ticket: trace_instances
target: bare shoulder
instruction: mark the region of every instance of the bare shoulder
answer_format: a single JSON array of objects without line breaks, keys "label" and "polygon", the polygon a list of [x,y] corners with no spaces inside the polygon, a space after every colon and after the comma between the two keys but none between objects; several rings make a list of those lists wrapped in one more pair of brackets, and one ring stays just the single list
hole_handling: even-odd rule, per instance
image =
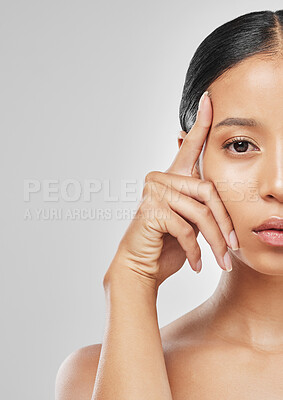
[{"label": "bare shoulder", "polygon": [[[249,349],[233,344],[221,339],[218,335],[214,335],[209,327],[213,324],[213,314],[207,302],[203,304],[160,329],[160,334],[169,382],[174,400],[195,399],[209,400],[213,398],[220,398],[231,399],[238,398],[261,399],[269,398],[268,393],[269,387],[265,387],[268,382],[273,382],[274,370],[267,371],[266,360],[262,354],[255,354]],[[70,354],[63,362],[58,371],[56,379],[55,400],[82,400],[91,399],[99,362],[102,344],[94,344],[79,349]],[[274,399],[282,398],[283,386],[277,385],[278,397],[275,396],[275,390],[273,387]],[[257,390],[249,384],[251,379],[257,381]],[[258,376],[262,372],[262,384],[259,384]],[[278,371],[282,370],[283,360],[281,359]],[[250,392],[246,393],[249,386]]]},{"label": "bare shoulder", "polygon": [[[62,362],[57,373],[55,389],[55,400],[81,400],[90,399],[92,395],[99,362],[102,345],[103,344],[99,343],[83,347],[73,352]],[[188,355],[192,356],[190,349],[191,349],[195,339],[194,338],[196,334],[200,335],[201,327],[200,317],[197,308],[160,329],[160,332],[167,370],[170,380],[170,384],[177,386],[182,385],[182,381],[174,378],[184,376],[178,372],[182,369],[182,360],[186,362]]]},{"label": "bare shoulder", "polygon": [[86,346],[72,352],[61,364],[57,373],[55,388],[55,400],[73,400],[71,399],[81,400],[90,399],[92,396],[96,374],[97,372],[101,349],[102,344],[95,344]]},{"label": "bare shoulder", "polygon": [[[59,368],[57,373],[55,387],[55,400],[82,400],[91,399],[98,367],[102,345],[102,343],[98,343],[80,348],[74,351],[64,359]],[[167,326],[160,329],[164,354],[174,354],[176,349],[171,346],[177,343],[177,338],[176,334],[180,333],[183,323],[180,319],[173,322]],[[167,361],[170,365],[170,356]]]}]

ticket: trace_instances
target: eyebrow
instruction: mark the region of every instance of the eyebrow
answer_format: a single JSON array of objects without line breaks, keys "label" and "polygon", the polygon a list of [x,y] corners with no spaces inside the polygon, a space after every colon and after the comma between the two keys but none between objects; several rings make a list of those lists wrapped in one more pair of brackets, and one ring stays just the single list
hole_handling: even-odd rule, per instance
[{"label": "eyebrow", "polygon": [[243,126],[256,127],[260,125],[257,121],[253,119],[241,118],[226,118],[220,122],[214,127],[215,129],[222,126]]}]

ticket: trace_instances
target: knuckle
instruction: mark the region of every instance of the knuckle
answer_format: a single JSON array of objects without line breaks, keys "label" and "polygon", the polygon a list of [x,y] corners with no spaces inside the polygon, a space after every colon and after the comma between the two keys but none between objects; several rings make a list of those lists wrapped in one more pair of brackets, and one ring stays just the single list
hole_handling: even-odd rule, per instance
[{"label": "knuckle", "polygon": [[203,129],[207,129],[206,130],[210,127],[210,123],[209,122],[205,122],[201,121],[203,122],[198,121],[198,123],[197,123],[199,128]]},{"label": "knuckle", "polygon": [[144,198],[148,196],[149,192],[149,186],[148,182],[146,183],[145,184],[143,188],[142,194],[142,198]]},{"label": "knuckle", "polygon": [[201,181],[199,185],[199,189],[200,187],[202,197],[206,200],[204,201],[209,201],[211,197],[211,193],[214,192],[215,188],[214,184],[210,181]]},{"label": "knuckle", "polygon": [[151,171],[147,173],[145,177],[145,181],[146,183],[149,182],[155,181],[160,173],[159,171]]},{"label": "knuckle", "polygon": [[150,198],[148,199],[152,201],[152,200],[156,201],[157,204],[164,200],[167,201],[171,198],[173,197],[174,193],[172,195],[172,188],[168,187],[162,183],[157,181],[150,181],[146,183],[145,183],[142,194],[143,198]]},{"label": "knuckle", "polygon": [[182,233],[183,237],[187,239],[191,239],[193,237],[194,233],[194,231],[192,227],[190,226],[185,226],[184,228],[183,226]]},{"label": "knuckle", "polygon": [[143,200],[139,207],[139,212],[142,216],[143,215],[147,213],[151,210],[152,210],[153,206],[153,205],[152,201],[149,201],[147,197],[145,200]]},{"label": "knuckle", "polygon": [[155,182],[149,182],[144,186],[143,190],[142,199],[143,197],[143,201],[142,205],[144,203],[147,205],[151,205],[152,207],[156,206],[160,206],[160,203],[162,199],[160,194],[159,193],[159,188],[161,185]]},{"label": "knuckle", "polygon": [[211,181],[206,181],[204,182],[206,187],[207,187],[207,190],[212,191],[214,191],[216,189],[214,183]]},{"label": "knuckle", "polygon": [[199,207],[199,211],[201,215],[203,218],[207,218],[211,217],[212,212],[211,212],[210,208],[205,205],[202,205],[202,203]]},{"label": "knuckle", "polygon": [[151,198],[156,193],[157,189],[157,183],[151,180],[146,182],[143,188],[143,192],[142,193],[143,197],[149,197]]}]

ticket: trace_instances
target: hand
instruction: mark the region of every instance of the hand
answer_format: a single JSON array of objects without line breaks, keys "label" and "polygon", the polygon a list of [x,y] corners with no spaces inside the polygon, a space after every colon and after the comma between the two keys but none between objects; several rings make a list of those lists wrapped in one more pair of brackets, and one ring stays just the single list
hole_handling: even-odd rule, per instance
[{"label": "hand", "polygon": [[175,158],[170,166],[165,172],[151,171],[146,176],[141,201],[135,216],[125,233],[120,243],[112,264],[123,268],[130,269],[142,277],[152,280],[158,286],[166,279],[180,269],[187,258],[193,270],[199,272],[201,268],[201,251],[196,239],[200,230],[211,247],[217,261],[222,269],[228,270],[231,262],[227,249],[227,245],[231,247],[229,240],[229,235],[233,230],[233,225],[229,215],[213,183],[199,178],[195,165],[198,159],[209,130],[212,120],[212,107],[209,97],[204,93],[201,107],[198,111],[195,123],[190,131],[186,136]]}]

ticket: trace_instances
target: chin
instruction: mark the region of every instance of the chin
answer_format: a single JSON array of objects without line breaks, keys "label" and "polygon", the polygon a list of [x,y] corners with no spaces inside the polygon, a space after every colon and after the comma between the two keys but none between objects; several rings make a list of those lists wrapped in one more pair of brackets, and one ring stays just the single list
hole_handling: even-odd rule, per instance
[{"label": "chin", "polygon": [[239,250],[235,251],[230,251],[231,256],[234,264],[240,269],[246,269],[249,273],[248,269],[250,268],[259,273],[267,275],[278,275],[283,276],[283,249],[272,246],[267,246],[263,244],[260,247],[252,245],[249,247],[247,243],[245,246],[241,247],[241,244]]}]

